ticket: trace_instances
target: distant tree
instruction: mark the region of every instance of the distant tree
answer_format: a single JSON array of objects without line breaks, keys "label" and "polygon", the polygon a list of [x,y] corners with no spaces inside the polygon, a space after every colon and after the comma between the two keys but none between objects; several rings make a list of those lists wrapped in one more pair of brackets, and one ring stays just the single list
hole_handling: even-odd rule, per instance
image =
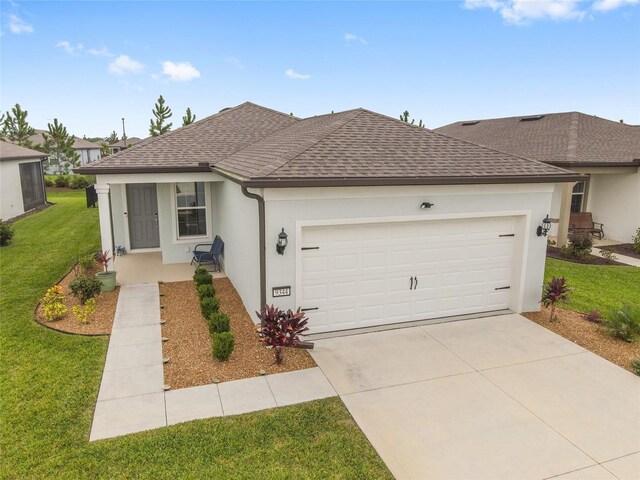
[{"label": "distant tree", "polygon": [[183,122],[182,125],[183,127],[191,124],[196,120],[196,116],[192,114],[191,110],[188,106],[185,116],[182,117]]},{"label": "distant tree", "polygon": [[165,133],[171,130],[172,123],[165,123],[172,115],[171,109],[165,105],[165,101],[162,95],[160,95],[152,111],[153,116],[155,117],[155,121],[151,118],[149,131],[150,135],[155,137]]},{"label": "distant tree", "polygon": [[114,129],[108,137],[105,138],[105,141],[110,145],[118,142],[119,140],[119,138],[117,134]]},{"label": "distant tree", "polygon": [[3,124],[3,136],[13,143],[25,147],[33,147],[32,143],[29,139],[29,137],[35,134],[35,129],[30,126],[27,121],[28,111],[22,110],[19,104],[17,104],[12,108],[11,112],[6,111],[6,117]]},{"label": "distant tree", "polygon": [[101,157],[106,157],[110,155],[111,154],[111,150],[108,143],[106,143],[103,139],[100,143],[99,141],[100,149],[100,153]]},{"label": "distant tree", "polygon": [[78,165],[79,159],[79,155],[73,148],[74,140],[74,136],[68,134],[66,127],[55,118],[53,124],[48,123],[48,131],[42,134],[45,141],[44,146],[45,150],[50,156],[50,162],[57,165],[58,174],[69,173],[70,168]]},{"label": "distant tree", "polygon": [[[409,121],[409,111],[405,110],[400,116],[400,120],[406,123],[409,123],[413,125],[415,121],[415,119],[411,119],[411,121]],[[425,128],[425,124],[423,122],[421,118],[417,126],[422,127],[420,128]]]},{"label": "distant tree", "polygon": [[4,133],[5,127],[5,123],[6,115],[3,113],[1,113],[0,116],[0,140],[5,140],[5,131]]}]

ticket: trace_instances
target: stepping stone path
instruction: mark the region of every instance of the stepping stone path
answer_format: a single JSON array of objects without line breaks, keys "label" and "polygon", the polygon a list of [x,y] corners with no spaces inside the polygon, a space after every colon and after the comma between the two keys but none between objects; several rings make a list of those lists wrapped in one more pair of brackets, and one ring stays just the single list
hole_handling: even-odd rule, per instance
[{"label": "stepping stone path", "polygon": [[155,283],[122,286],[120,292],[102,380],[90,435],[91,441],[119,436],[197,419],[245,413],[335,396],[336,392],[320,369],[315,368],[169,391],[164,392],[162,343],[159,286]]}]

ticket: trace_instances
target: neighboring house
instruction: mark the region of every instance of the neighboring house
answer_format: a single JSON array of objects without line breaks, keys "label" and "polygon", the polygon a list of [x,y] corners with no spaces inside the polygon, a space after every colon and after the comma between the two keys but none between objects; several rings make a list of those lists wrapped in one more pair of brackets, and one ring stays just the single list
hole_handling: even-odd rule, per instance
[{"label": "neighboring house", "polygon": [[[79,154],[79,166],[82,166],[97,160],[101,159],[101,146],[97,144],[81,138],[74,136],[74,140],[73,149]],[[47,133],[47,130],[40,130],[36,129],[36,134],[32,135],[29,139],[34,146],[40,145],[44,145],[45,142],[43,133]],[[46,173],[57,173],[57,161],[53,158],[51,158],[45,165]]]},{"label": "neighboring house", "polygon": [[[96,174],[103,251],[122,244],[131,252],[161,251],[164,263],[190,262],[195,244],[211,243],[217,234],[224,240],[223,267],[250,313],[266,303],[286,308],[302,307],[309,314],[311,332],[317,333],[509,309],[518,312],[538,309],[545,262],[546,240],[535,232],[548,212],[556,184],[575,181],[581,177],[560,168],[492,150],[452,138],[362,109],[300,119],[250,103],[245,103],[161,136],[147,139],[126,150],[79,169],[79,173]],[[280,233],[288,235],[288,244],[281,255],[275,250]]]},{"label": "neighboring house", "polygon": [[136,137],[126,138],[126,141],[122,140],[108,145],[111,151],[111,155],[117,153],[131,146],[133,146],[142,141],[140,138]]},{"label": "neighboring house", "polygon": [[558,223],[551,232],[557,236],[559,245],[566,242],[570,212],[591,212],[595,222],[603,223],[606,238],[629,243],[636,229],[640,226],[640,126],[633,126],[577,112],[456,122],[434,130],[440,133],[516,155],[540,161],[586,175],[585,179],[573,184],[558,185],[554,193],[550,214]]},{"label": "neighboring house", "polygon": [[0,140],[0,219],[9,220],[46,203],[46,197],[43,174],[42,163],[48,157],[41,152],[12,144]]}]

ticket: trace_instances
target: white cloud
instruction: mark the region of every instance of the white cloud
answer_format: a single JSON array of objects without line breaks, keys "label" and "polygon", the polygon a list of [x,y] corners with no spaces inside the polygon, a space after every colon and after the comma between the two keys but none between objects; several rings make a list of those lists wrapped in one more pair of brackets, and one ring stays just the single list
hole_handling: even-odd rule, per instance
[{"label": "white cloud", "polygon": [[200,72],[188,62],[180,62],[176,63],[169,61],[165,61],[161,64],[163,65],[163,74],[168,76],[171,81],[189,81],[201,76]]},{"label": "white cloud", "polygon": [[15,34],[30,33],[34,31],[33,27],[16,15],[10,14],[9,17],[9,21],[8,26],[11,32]]},{"label": "white cloud", "polygon": [[603,11],[609,11],[627,5],[640,4],[640,0],[596,0],[588,3],[583,0],[464,0],[464,8],[471,9],[488,8],[500,14],[507,23],[519,25],[530,23],[531,21],[544,19],[559,20],[581,20],[586,17],[590,10]]},{"label": "white cloud", "polygon": [[101,49],[92,48],[87,50],[87,53],[94,56],[112,57],[114,56],[106,47],[102,47]]},{"label": "white cloud", "polygon": [[351,33],[345,33],[344,36],[344,40],[348,42],[358,42],[364,45],[368,43],[364,38]]},{"label": "white cloud", "polygon": [[70,44],[70,42],[66,41],[59,41],[56,45],[57,48],[61,48],[67,52],[68,54],[73,55],[83,50],[84,46],[82,44],[78,44],[74,46]]},{"label": "white cloud", "polygon": [[142,64],[132,59],[127,55],[120,55],[109,64],[108,69],[109,73],[117,75],[124,75],[130,73],[141,73],[144,68]]},{"label": "white cloud", "polygon": [[302,74],[297,72],[292,69],[288,69],[284,72],[287,77],[288,77],[292,79],[296,79],[305,80],[311,78],[311,74]]},{"label": "white cloud", "polygon": [[635,5],[640,3],[640,0],[598,0],[594,2],[593,7],[594,10],[603,11],[608,11],[616,9],[623,6],[630,5]]}]

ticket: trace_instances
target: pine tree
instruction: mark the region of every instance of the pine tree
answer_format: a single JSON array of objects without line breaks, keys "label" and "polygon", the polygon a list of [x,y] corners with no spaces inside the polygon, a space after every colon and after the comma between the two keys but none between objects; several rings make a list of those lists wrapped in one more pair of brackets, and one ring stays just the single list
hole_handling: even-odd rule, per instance
[{"label": "pine tree", "polygon": [[160,95],[152,111],[155,121],[150,119],[150,125],[149,132],[151,136],[157,136],[165,133],[171,130],[172,123],[165,123],[172,115],[171,109],[167,106],[165,106],[165,101],[162,95]]},{"label": "pine tree", "polygon": [[183,127],[191,124],[196,120],[196,116],[192,114],[191,110],[188,106],[185,116],[182,117],[183,122],[182,125]]},{"label": "pine tree", "polygon": [[0,113],[0,140],[4,141],[5,139],[5,122],[6,116],[4,113]]},{"label": "pine tree", "polygon": [[[409,119],[409,111],[405,110],[399,117],[401,121],[412,124],[413,125],[415,121],[413,118],[410,122]],[[423,128],[425,128],[425,124],[423,122],[421,118],[417,126]]]},{"label": "pine tree", "polygon": [[108,137],[105,138],[105,141],[110,145],[118,142],[119,140],[119,138],[117,134],[114,129]]},{"label": "pine tree", "polygon": [[35,129],[30,126],[27,121],[28,112],[26,110],[22,110],[19,104],[17,104],[12,108],[11,112],[6,112],[6,118],[3,125],[3,136],[5,137],[11,142],[24,147],[32,147],[32,143],[29,139],[29,137],[35,134]]},{"label": "pine tree", "polygon": [[43,134],[45,151],[50,154],[50,159],[57,163],[59,174],[65,173],[69,173],[70,168],[78,165],[79,158],[79,154],[72,148],[75,140],[73,136],[68,134],[66,127],[54,117],[54,124],[48,123],[48,131]]}]

